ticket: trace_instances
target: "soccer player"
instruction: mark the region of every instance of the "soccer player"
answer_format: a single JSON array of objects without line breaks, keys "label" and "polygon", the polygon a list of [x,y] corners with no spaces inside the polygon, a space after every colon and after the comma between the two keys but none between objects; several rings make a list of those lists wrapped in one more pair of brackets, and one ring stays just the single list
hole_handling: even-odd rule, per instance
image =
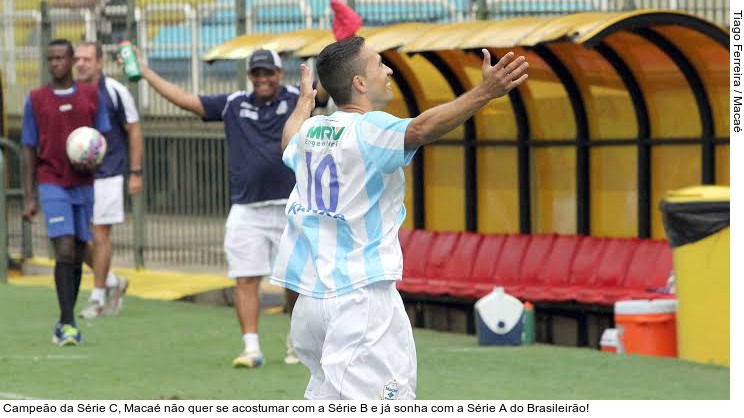
[{"label": "soccer player", "polygon": [[47,59],[51,80],[48,85],[32,90],[26,99],[23,117],[21,137],[24,149],[25,202],[23,216],[31,221],[38,210],[35,192],[38,180],[39,197],[44,213],[48,235],[54,247],[55,259],[54,277],[60,312],[60,318],[54,329],[53,342],[60,345],[77,345],[81,340],[81,334],[74,321],[74,311],[82,275],[82,265],[86,244],[91,238],[89,227],[92,215],[94,198],[93,191],[94,175],[92,171],[82,171],[73,167],[66,154],[66,139],[74,129],[84,126],[94,127],[104,134],[111,129],[103,104],[103,99],[95,86],[73,82],[72,71],[74,60],[73,48],[68,40],[52,40],[47,47]]},{"label": "soccer player", "polygon": [[[297,103],[299,90],[296,86],[281,85],[283,74],[282,61],[276,52],[260,48],[249,57],[247,74],[253,86],[253,92],[237,91],[232,93],[208,96],[189,93],[160,77],[138,56],[144,79],[163,97],[174,104],[199,116],[205,121],[223,121],[228,146],[231,208],[227,219],[224,244],[228,265],[228,276],[236,281],[234,303],[244,342],[244,351],[232,361],[234,367],[256,368],[263,363],[264,357],[259,345],[258,322],[260,310],[259,287],[261,278],[271,273],[271,263],[286,223],[283,210],[295,182],[293,174],[282,162],[281,137],[283,126]],[[284,362],[291,365],[299,363],[289,337]],[[295,292],[286,290],[286,299],[290,316],[297,297]]]},{"label": "soccer player", "polygon": [[357,36],[328,45],[317,58],[317,71],[321,83],[340,109],[331,115],[310,117],[314,102],[310,68],[302,66],[300,99],[282,134],[283,160],[295,173],[297,183],[285,208],[288,221],[273,268],[272,282],[300,293],[291,322],[291,336],[298,356],[312,373],[304,396],[311,399],[415,399],[417,374],[416,355],[411,325],[394,283],[402,277],[402,255],[397,233],[406,215],[404,204],[405,179],[402,167],[410,162],[418,147],[434,141],[464,122],[491,100],[504,95],[527,79],[525,58],[509,53],[492,67],[488,50],[483,49],[482,83],[453,101],[427,110],[414,119],[400,119],[380,111],[392,99],[391,80],[392,70],[384,64],[380,55]]},{"label": "soccer player", "polygon": [[75,52],[75,68],[78,81],[94,84],[105,99],[103,103],[112,129],[106,134],[107,151],[103,162],[96,172],[94,187],[95,201],[93,211],[93,244],[88,246],[85,261],[94,271],[94,287],[86,306],[79,314],[82,318],[91,319],[96,318],[103,314],[114,315],[119,314],[122,304],[122,298],[128,286],[127,280],[110,271],[112,252],[111,233],[112,225],[124,223],[124,176],[128,175],[128,194],[133,195],[142,192],[142,165],[143,143],[139,117],[133,97],[123,85],[114,79],[103,75],[103,53],[101,45],[95,42],[83,42],[77,45]]}]

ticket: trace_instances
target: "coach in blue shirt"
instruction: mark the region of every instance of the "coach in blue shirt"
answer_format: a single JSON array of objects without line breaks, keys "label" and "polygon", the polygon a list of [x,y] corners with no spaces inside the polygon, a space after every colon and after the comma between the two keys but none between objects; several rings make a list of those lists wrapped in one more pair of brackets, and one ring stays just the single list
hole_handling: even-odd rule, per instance
[{"label": "coach in blue shirt", "polygon": [[[283,73],[281,59],[275,51],[257,50],[248,60],[248,75],[253,87],[253,92],[239,91],[229,94],[203,96],[189,93],[160,77],[140,58],[143,77],[157,92],[172,103],[201,117],[205,121],[223,121],[229,150],[229,166],[231,209],[227,220],[224,246],[228,263],[228,276],[236,280],[234,302],[246,349],[233,361],[233,366],[255,368],[264,362],[258,339],[258,320],[260,308],[259,287],[261,278],[270,274],[272,259],[276,251],[287,220],[283,212],[289,195],[295,184],[294,173],[282,163],[281,135],[284,125],[297,104],[299,89],[295,86],[285,86],[281,84]],[[298,360],[288,338],[285,363],[296,364]],[[297,294],[287,290],[287,303],[291,314]],[[319,97],[327,98],[327,94],[319,88]]]}]

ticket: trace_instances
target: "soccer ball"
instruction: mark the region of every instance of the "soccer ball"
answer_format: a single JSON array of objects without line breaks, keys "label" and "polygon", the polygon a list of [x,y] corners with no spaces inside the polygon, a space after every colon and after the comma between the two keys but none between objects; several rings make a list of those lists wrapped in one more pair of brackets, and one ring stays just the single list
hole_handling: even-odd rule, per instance
[{"label": "soccer ball", "polygon": [[90,127],[79,127],[71,132],[67,138],[66,145],[66,150],[68,157],[72,164],[78,168],[92,170],[100,166],[104,158],[107,148],[107,144],[103,135],[95,129]]}]

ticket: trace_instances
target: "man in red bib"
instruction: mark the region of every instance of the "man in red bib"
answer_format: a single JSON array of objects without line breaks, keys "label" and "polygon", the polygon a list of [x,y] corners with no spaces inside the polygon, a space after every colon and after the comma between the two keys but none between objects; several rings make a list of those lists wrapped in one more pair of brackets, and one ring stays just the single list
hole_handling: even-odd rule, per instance
[{"label": "man in red bib", "polygon": [[49,84],[31,91],[25,102],[21,137],[24,148],[25,205],[23,217],[32,220],[37,211],[36,185],[38,180],[39,199],[42,205],[48,234],[53,244],[56,259],[54,275],[57,294],[61,315],[54,331],[53,342],[60,345],[77,345],[82,339],[74,320],[74,310],[82,274],[82,263],[86,242],[92,238],[89,229],[93,208],[94,171],[79,171],[73,167],[66,154],[66,139],[74,129],[84,126],[94,127],[102,133],[110,131],[110,124],[96,86],[73,82],[74,53],[72,45],[66,40],[54,40],[48,44],[47,59],[51,80]]}]

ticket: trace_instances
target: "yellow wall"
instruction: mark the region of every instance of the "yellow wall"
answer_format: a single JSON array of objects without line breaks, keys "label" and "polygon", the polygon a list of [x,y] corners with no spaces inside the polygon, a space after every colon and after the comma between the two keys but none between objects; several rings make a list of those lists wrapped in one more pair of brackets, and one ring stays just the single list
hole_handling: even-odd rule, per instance
[{"label": "yellow wall", "polygon": [[651,154],[652,158],[651,195],[651,228],[653,238],[666,238],[663,226],[659,204],[666,195],[668,191],[701,184],[701,150],[699,145],[676,145],[672,146],[657,146],[652,148]]},{"label": "yellow wall", "polygon": [[716,184],[725,185],[730,185],[730,145],[716,145]]},{"label": "yellow wall", "polygon": [[576,150],[572,147],[554,147],[552,148],[537,148],[533,149],[531,165],[531,172],[533,181],[532,196],[532,210],[533,226],[532,233],[576,233]]},{"label": "yellow wall", "polygon": [[481,147],[477,149],[478,215],[478,231],[484,233],[519,233],[519,208],[517,170],[517,152],[515,148],[495,147]]},{"label": "yellow wall", "polygon": [[596,236],[631,237],[637,236],[638,230],[637,152],[637,148],[633,146],[608,146],[590,148],[590,197],[591,201],[590,234]]}]

